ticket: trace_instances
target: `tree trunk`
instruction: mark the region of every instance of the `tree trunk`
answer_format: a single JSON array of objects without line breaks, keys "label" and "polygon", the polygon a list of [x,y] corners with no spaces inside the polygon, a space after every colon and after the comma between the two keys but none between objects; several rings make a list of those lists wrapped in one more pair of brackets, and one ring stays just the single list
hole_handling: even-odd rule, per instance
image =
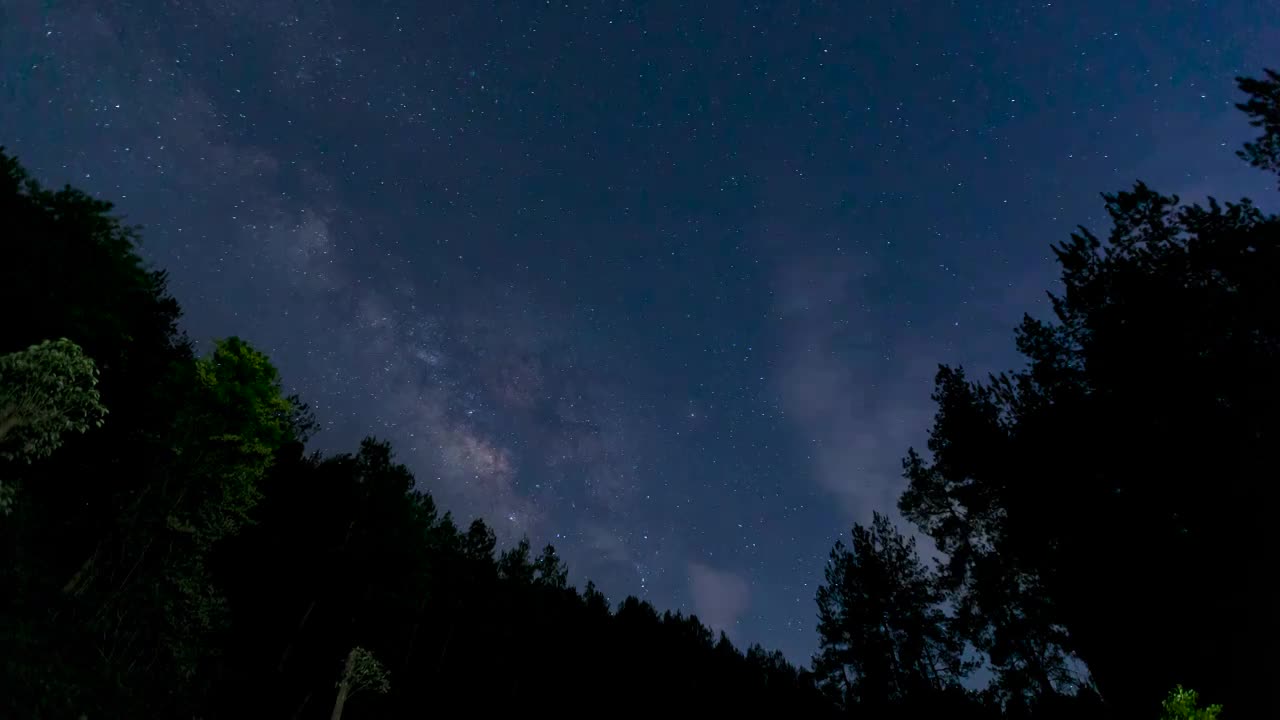
[{"label": "tree trunk", "polygon": [[1033,641],[1025,641],[1024,646],[1024,653],[1026,654],[1029,667],[1029,673],[1034,681],[1040,685],[1038,699],[1055,694],[1056,690],[1051,679],[1045,658],[1046,652],[1042,652]]},{"label": "tree trunk", "polygon": [[301,633],[316,605],[317,601],[313,599],[309,604],[284,650],[277,665],[277,672],[283,672],[287,660],[288,660],[294,645]]},{"label": "tree trunk", "polygon": [[291,717],[291,720],[296,720],[302,713],[308,704],[312,696],[311,692],[307,694],[297,708]]},{"label": "tree trunk", "polygon": [[331,716],[331,720],[340,720],[345,703],[350,693],[350,681],[354,663],[355,654],[354,650],[348,653],[341,680],[338,685],[338,692],[334,707]]},{"label": "tree trunk", "polygon": [[62,594],[78,595],[83,591],[84,581],[100,554],[102,545],[100,544],[62,588]]},{"label": "tree trunk", "polygon": [[927,677],[932,682],[934,690],[943,690],[944,686],[939,675],[937,667],[937,661],[932,651],[926,646],[924,650],[927,663],[926,662]]},{"label": "tree trunk", "polygon": [[423,614],[426,606],[428,597],[424,590],[415,617],[415,621],[409,639],[404,660],[402,664],[404,668],[408,668],[421,627]]},{"label": "tree trunk", "polygon": [[437,677],[442,670],[449,646],[457,626],[455,623],[451,623],[441,647],[435,670]]}]

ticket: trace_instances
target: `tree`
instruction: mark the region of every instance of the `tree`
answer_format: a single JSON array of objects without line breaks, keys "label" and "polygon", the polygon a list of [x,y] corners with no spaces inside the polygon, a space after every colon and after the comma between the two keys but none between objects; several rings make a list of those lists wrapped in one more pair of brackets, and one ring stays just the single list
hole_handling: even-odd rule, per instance
[{"label": "tree", "polygon": [[1185,689],[1179,685],[1163,700],[1161,720],[1216,720],[1222,709],[1222,705],[1212,705],[1202,708],[1198,707],[1198,694],[1193,690]]},{"label": "tree", "polygon": [[212,353],[194,364],[185,406],[177,427],[174,449],[184,482],[175,495],[172,511],[166,520],[172,528],[193,534],[204,550],[223,537],[235,533],[250,520],[249,514],[260,497],[259,486],[278,449],[296,437],[292,423],[297,413],[295,407],[283,393],[278,373],[267,357],[236,337],[217,341]]},{"label": "tree", "polygon": [[262,496],[262,484],[282,445],[297,438],[292,427],[298,411],[281,390],[279,374],[268,358],[239,338],[216,341],[214,351],[192,365],[183,411],[174,429],[174,457],[164,483],[155,493],[163,502],[166,549],[161,558],[161,573],[172,595],[164,601],[165,643],[174,667],[186,681],[192,679],[209,652],[203,638],[224,628],[229,618],[225,598],[211,577],[208,561],[217,544],[253,522],[251,514]]},{"label": "tree", "polygon": [[832,551],[825,572],[825,583],[818,588],[820,652],[813,659],[815,672],[826,687],[850,707],[857,705],[874,709],[888,708],[920,696],[941,692],[957,683],[968,669],[961,659],[962,646],[940,606],[942,595],[936,588],[933,574],[923,565],[916,551],[914,539],[905,539],[884,515],[876,514],[870,527],[854,524],[850,550],[838,541]]},{"label": "tree", "polygon": [[347,700],[354,694],[364,691],[385,694],[390,691],[390,683],[386,670],[373,654],[361,647],[354,647],[347,656],[342,675],[337,685],[338,692],[330,720],[340,720]]},{"label": "tree", "polygon": [[[98,372],[98,403],[111,410],[108,423],[84,433],[63,434],[60,450],[29,464],[9,465],[4,472],[22,474],[22,500],[0,532],[0,644],[10,649],[9,660],[0,662],[0,684],[8,690],[0,700],[0,716],[74,716],[77,708],[111,706],[129,714],[118,676],[128,666],[98,661],[101,637],[89,623],[115,588],[103,587],[103,595],[61,592],[71,577],[128,577],[137,559],[118,532],[135,521],[138,508],[152,497],[144,489],[158,479],[179,405],[178,368],[191,361],[190,345],[176,327],[181,310],[168,292],[165,273],[148,267],[137,253],[138,233],[114,216],[112,206],[70,187],[50,191],[33,180],[14,158],[0,151],[0,290],[0,304],[7,310],[0,334],[0,354],[20,352],[49,338],[66,338],[92,359]],[[135,678],[154,678],[163,685],[159,672],[144,673],[145,661],[135,666]],[[155,714],[140,708],[134,715]]]},{"label": "tree", "polygon": [[1237,155],[1257,168],[1280,173],[1280,72],[1266,68],[1263,78],[1237,78],[1238,87],[1249,96],[1248,101],[1236,106],[1249,116],[1251,126],[1262,128],[1263,134],[1253,142],[1247,142]]},{"label": "tree", "polygon": [[996,388],[968,383],[963,370],[944,367],[938,372],[933,400],[939,405],[929,442],[935,460],[931,465],[912,449],[904,462],[905,474],[912,481],[899,502],[904,514],[932,537],[947,559],[938,579],[957,615],[957,626],[963,637],[989,658],[993,670],[995,694],[1003,708],[1030,712],[1030,707],[1077,680],[1068,672],[1065,631],[1054,620],[1054,607],[1038,577],[997,550],[1007,541],[1004,514],[991,487],[973,480],[999,473],[991,466],[1011,451],[1003,428]]},{"label": "tree", "polygon": [[533,565],[536,572],[536,582],[544,586],[556,589],[566,589],[568,572],[567,568],[559,556],[553,545],[547,544]]},{"label": "tree", "polygon": [[73,342],[63,338],[56,341],[46,341],[22,351],[0,356],[0,458],[28,462],[48,455],[61,445],[63,434],[70,432],[84,433],[91,427],[101,427],[106,410],[101,404],[97,390],[98,374],[93,361]]},{"label": "tree", "polygon": [[536,569],[530,559],[531,547],[527,537],[521,539],[516,546],[503,552],[498,559],[498,570],[500,578],[523,585],[532,584],[536,576]]},{"label": "tree", "polygon": [[[99,400],[97,370],[92,360],[72,341],[62,338],[56,341],[46,341],[22,351],[0,356],[0,459],[28,463],[49,455],[62,444],[65,433],[84,433],[91,427],[101,427],[106,410]],[[0,514],[9,514],[16,489],[15,477],[0,477]]]},{"label": "tree", "polygon": [[[1280,317],[1271,309],[1280,306],[1280,221],[1247,201],[1187,206],[1138,182],[1131,191],[1103,195],[1113,229],[1105,242],[1084,227],[1053,249],[1062,269],[1063,293],[1051,296],[1054,321],[1025,318],[1015,336],[1027,367],[972,382],[960,368],[940,367],[935,386],[937,409],[928,444],[931,458],[910,451],[904,466],[909,485],[899,508],[950,556],[945,573],[950,598],[976,621],[967,634],[976,644],[1009,649],[1002,670],[1021,672],[1034,693],[1059,684],[1052,676],[1062,652],[1082,658],[1106,703],[1123,715],[1153,714],[1153,698],[1176,682],[1189,682],[1247,717],[1277,715],[1276,696],[1264,690],[1277,667],[1271,650],[1280,636],[1274,609],[1280,599],[1266,569],[1279,548],[1273,526],[1277,495],[1271,458],[1278,439],[1275,407],[1280,401]],[[1274,119],[1276,76],[1240,85],[1254,96],[1245,106],[1265,135],[1243,153],[1262,168],[1278,169],[1266,159],[1279,140]]]}]

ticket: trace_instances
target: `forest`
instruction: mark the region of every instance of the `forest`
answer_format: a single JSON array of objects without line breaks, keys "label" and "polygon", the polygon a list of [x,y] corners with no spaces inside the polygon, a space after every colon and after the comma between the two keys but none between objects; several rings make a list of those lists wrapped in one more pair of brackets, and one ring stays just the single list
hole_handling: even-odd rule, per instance
[{"label": "forest", "polygon": [[[1242,719],[1280,717],[1276,692],[1279,590],[1268,578],[1277,556],[1275,452],[1280,415],[1280,219],[1243,200],[1190,205],[1142,184],[1101,196],[1112,225],[1104,238],[1084,228],[1051,247],[1062,273],[1049,319],[1026,316],[1013,335],[1026,366],[980,379],[946,364],[937,371],[927,449],[903,449],[902,529],[881,513],[833,548],[813,606],[820,651],[800,664],[757,645],[741,650],[690,615],[662,610],[632,596],[614,604],[591,584],[574,588],[554,547],[500,546],[484,521],[455,518],[421,489],[388,443],[370,436],[349,453],[326,456],[305,449],[318,424],[302,398],[287,395],[271,359],[238,337],[225,338],[201,357],[180,327],[181,311],[165,275],[138,255],[139,229],[123,224],[112,205],[73,188],[45,189],[10,155],[0,151],[0,296],[6,309],[0,338],[0,716],[8,718],[405,718],[502,711],[563,716],[711,712],[720,716]],[[1245,99],[1238,107],[1260,135],[1237,152],[1244,162],[1280,177],[1280,72],[1237,80]],[[945,559],[933,565],[921,558],[912,533],[929,537]],[[970,680],[980,664],[992,679],[983,687]]]}]

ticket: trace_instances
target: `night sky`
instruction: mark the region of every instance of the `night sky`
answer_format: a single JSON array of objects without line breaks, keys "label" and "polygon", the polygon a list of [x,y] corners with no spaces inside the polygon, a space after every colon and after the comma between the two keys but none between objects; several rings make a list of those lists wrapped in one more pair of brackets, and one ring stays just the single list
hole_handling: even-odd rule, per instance
[{"label": "night sky", "polygon": [[689,610],[739,643],[760,642],[804,663],[817,645],[814,593],[831,543],[874,510],[893,511],[905,449],[922,444],[931,416],[932,374],[941,361],[983,372],[1016,364],[1010,332],[1024,311],[1043,316],[1056,271],[1048,248],[1080,223],[1105,232],[1098,192],[1122,189],[1138,178],[1185,197],[1272,197],[1272,181],[1232,155],[1249,133],[1232,78],[1280,64],[1280,4],[1267,0],[1233,2],[654,2],[390,2],[251,0],[164,2],[5,0],[0,5],[0,142],[46,184],[71,183],[108,200],[144,231],[143,255],[168,271],[190,335],[206,350],[212,338],[238,334],[269,354],[323,422],[314,448],[350,452],[366,433],[389,439],[423,488],[465,523],[480,514],[507,544],[522,534],[562,550],[576,584],[591,578],[615,601],[634,592],[659,606]]}]

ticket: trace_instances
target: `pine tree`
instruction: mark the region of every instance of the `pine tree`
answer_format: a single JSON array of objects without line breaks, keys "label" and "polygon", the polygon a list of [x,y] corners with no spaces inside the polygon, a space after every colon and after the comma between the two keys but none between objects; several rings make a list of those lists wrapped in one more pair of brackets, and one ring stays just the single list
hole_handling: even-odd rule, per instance
[{"label": "pine tree", "polygon": [[824,686],[849,707],[887,708],[919,696],[941,692],[957,683],[967,669],[961,658],[962,647],[940,605],[942,598],[934,577],[918,557],[914,540],[903,537],[886,516],[876,513],[870,527],[854,524],[850,549],[837,541],[825,570],[825,582],[818,590],[820,651],[813,659],[815,672]]}]

